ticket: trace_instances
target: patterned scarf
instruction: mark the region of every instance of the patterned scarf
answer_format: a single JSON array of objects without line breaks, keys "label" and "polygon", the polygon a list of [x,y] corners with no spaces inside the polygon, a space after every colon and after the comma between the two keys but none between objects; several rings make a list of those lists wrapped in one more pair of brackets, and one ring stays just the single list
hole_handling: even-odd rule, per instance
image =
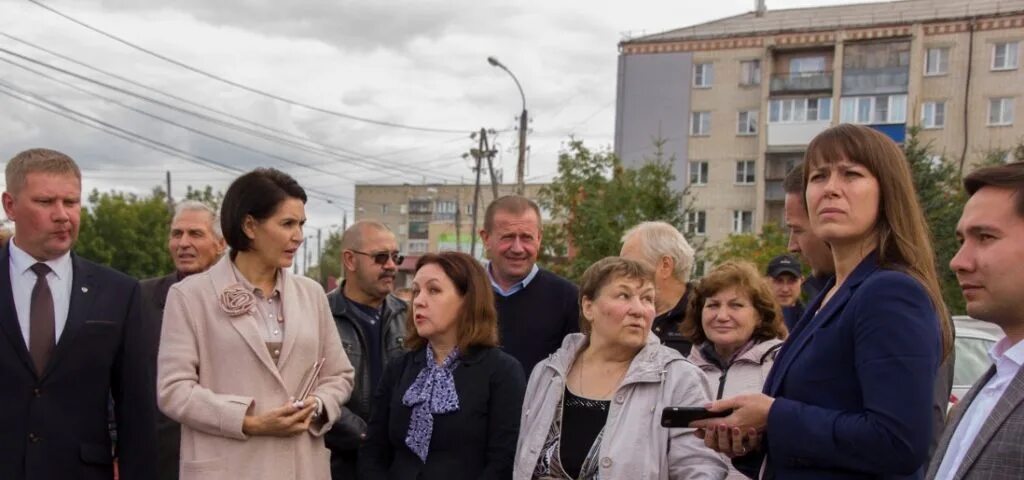
[{"label": "patterned scarf", "polygon": [[433,415],[459,411],[459,402],[456,392],[452,373],[457,365],[456,361],[460,356],[458,347],[453,348],[441,365],[437,365],[433,348],[428,344],[426,348],[426,367],[420,371],[413,383],[404,394],[402,400],[403,405],[413,408],[405,443],[425,464],[433,428]]}]

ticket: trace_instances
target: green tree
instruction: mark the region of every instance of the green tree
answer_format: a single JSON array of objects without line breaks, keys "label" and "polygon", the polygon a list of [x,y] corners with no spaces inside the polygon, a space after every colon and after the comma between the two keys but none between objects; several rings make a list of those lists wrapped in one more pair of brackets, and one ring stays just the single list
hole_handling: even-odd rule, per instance
[{"label": "green tree", "polygon": [[208,205],[218,212],[220,211],[220,206],[224,196],[224,191],[214,191],[212,187],[208,185],[201,189],[194,189],[190,184],[187,188],[184,199],[189,200],[196,200]]},{"label": "green tree", "polygon": [[317,265],[311,267],[306,271],[305,275],[310,278],[316,280],[326,287],[328,278],[333,277],[340,283],[341,279],[341,243],[342,231],[332,231],[328,235],[324,243],[322,252],[319,257]]},{"label": "green tree", "polygon": [[115,191],[101,193],[95,189],[88,197],[89,207],[82,210],[80,234],[75,249],[76,253],[87,259],[103,264],[139,279],[163,275],[173,270],[173,264],[167,252],[167,235],[171,216],[166,203],[166,194],[159,188],[155,188],[151,195],[142,197]]},{"label": "green tree", "polygon": [[661,141],[656,141],[656,153],[639,168],[625,168],[618,157],[607,149],[593,151],[585,146],[582,141],[570,139],[567,149],[559,153],[558,175],[550,185],[541,190],[539,204],[551,213],[554,221],[544,226],[544,250],[541,257],[555,272],[577,281],[587,267],[603,257],[619,254],[621,237],[628,228],[643,221],[656,220],[667,222],[682,230],[684,215],[684,192],[674,192],[671,187],[674,177],[671,171],[671,160],[665,160]]},{"label": "green tree", "polygon": [[729,260],[745,260],[753,262],[761,272],[766,271],[767,266],[771,259],[787,252],[788,234],[775,223],[766,223],[759,234],[731,234],[723,241],[707,249],[706,259],[713,265]]}]

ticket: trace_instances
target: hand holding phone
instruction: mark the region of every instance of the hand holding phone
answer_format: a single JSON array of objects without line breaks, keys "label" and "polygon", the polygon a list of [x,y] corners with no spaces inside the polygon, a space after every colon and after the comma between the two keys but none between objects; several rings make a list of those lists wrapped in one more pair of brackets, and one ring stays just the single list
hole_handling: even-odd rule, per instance
[{"label": "hand holding phone", "polygon": [[689,428],[689,424],[694,421],[712,418],[719,418],[726,417],[732,414],[732,409],[719,412],[712,412],[702,407],[665,407],[662,412],[661,425],[667,428]]}]

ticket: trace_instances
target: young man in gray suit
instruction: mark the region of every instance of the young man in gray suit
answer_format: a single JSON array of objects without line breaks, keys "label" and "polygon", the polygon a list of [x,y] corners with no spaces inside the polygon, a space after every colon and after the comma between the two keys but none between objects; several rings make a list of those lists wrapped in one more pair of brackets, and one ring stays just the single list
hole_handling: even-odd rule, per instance
[{"label": "young man in gray suit", "polygon": [[976,479],[1024,479],[1024,375],[1024,285],[1024,163],[1018,162],[1001,166],[978,169],[965,178],[964,185],[970,196],[956,230],[962,246],[949,264],[957,276],[966,301],[968,314],[977,319],[993,323],[1001,327],[1007,336],[994,345],[990,352],[994,364],[971,389],[952,413],[929,468],[928,478],[945,480]]}]

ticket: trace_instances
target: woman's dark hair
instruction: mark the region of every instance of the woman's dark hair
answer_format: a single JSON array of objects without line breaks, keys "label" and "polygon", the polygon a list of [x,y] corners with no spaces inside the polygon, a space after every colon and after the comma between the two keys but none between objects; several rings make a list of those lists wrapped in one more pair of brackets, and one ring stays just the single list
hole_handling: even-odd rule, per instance
[{"label": "woman's dark hair", "polygon": [[303,188],[288,174],[272,168],[258,168],[235,179],[229,187],[222,201],[220,220],[225,241],[231,248],[230,256],[233,260],[238,252],[251,249],[251,240],[245,233],[243,229],[247,216],[257,221],[263,221],[274,214],[282,202],[289,198],[294,198],[306,203],[307,197]]},{"label": "woman's dark hair", "polygon": [[[448,251],[440,253],[428,253],[420,257],[415,267],[417,272],[426,265],[435,264],[441,268],[454,285],[463,302],[456,319],[456,332],[458,348],[465,353],[470,347],[497,347],[499,338],[494,296],[488,276],[482,265],[470,255],[460,252]],[[405,321],[406,330],[405,345],[410,351],[424,347],[428,340],[419,336],[415,327],[415,296],[411,304],[411,310]]]},{"label": "woman's dark hair", "polygon": [[751,338],[760,341],[776,338],[785,339],[789,333],[784,323],[781,309],[767,283],[752,263],[745,261],[725,261],[699,280],[691,294],[685,317],[679,328],[681,334],[696,346],[708,340],[702,321],[703,309],[708,298],[725,289],[732,288],[749,297],[752,305],[760,318],[760,322],[753,331]]}]

